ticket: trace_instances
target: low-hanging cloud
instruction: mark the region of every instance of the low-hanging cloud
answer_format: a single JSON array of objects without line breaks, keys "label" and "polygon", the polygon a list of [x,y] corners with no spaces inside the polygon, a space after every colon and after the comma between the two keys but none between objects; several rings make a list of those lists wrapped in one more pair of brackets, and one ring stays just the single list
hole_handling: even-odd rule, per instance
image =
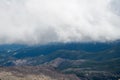
[{"label": "low-hanging cloud", "polygon": [[9,44],[13,43],[28,44],[40,44],[52,42],[80,42],[97,41],[102,42],[119,40],[120,38],[120,0],[0,0],[0,44]]}]

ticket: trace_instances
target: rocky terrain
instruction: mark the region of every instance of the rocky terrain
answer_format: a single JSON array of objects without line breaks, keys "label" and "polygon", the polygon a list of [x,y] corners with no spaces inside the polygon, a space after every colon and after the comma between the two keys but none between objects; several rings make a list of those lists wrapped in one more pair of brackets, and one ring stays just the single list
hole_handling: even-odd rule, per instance
[{"label": "rocky terrain", "polygon": [[[16,47],[7,47],[7,49],[4,45],[4,49],[0,49],[0,79],[3,80],[48,80],[118,80],[120,77],[120,44],[116,43],[118,44],[79,44],[81,45],[75,44],[69,44],[61,45],[61,44],[41,46],[25,47],[25,46],[21,48],[14,46]],[[92,45],[92,49],[91,47]]]},{"label": "rocky terrain", "polygon": [[3,67],[5,68],[1,67],[0,70],[0,80],[80,80],[76,75],[70,74],[72,75],[68,74],[70,75],[60,73],[56,71],[52,68],[47,67],[43,66],[27,66],[21,67],[23,66],[19,67],[21,66],[17,67],[5,67],[7,68]]}]

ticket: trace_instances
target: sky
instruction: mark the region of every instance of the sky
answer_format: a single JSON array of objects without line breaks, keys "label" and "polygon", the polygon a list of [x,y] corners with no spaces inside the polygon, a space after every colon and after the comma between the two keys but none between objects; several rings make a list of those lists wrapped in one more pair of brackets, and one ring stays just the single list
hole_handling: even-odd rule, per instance
[{"label": "sky", "polygon": [[0,0],[0,44],[44,44],[54,42],[104,42],[108,42],[115,41],[120,39],[120,0]]}]

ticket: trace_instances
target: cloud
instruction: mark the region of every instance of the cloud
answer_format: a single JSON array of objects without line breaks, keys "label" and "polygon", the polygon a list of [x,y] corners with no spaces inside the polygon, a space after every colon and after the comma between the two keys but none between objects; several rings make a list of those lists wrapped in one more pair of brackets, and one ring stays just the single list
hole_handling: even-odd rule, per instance
[{"label": "cloud", "polygon": [[120,1],[118,0],[0,0],[0,44],[9,44],[13,43],[28,44],[42,44],[52,42],[80,42],[93,41],[97,41],[102,42],[119,40],[120,38],[120,7],[119,5]]}]

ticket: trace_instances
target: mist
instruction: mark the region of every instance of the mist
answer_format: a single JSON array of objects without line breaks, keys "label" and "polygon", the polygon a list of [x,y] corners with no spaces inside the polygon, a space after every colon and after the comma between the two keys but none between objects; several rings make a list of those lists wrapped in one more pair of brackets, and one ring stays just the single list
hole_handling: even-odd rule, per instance
[{"label": "mist", "polygon": [[16,44],[14,43],[21,44],[44,44],[54,42],[104,42],[108,42],[115,41],[120,39],[120,0],[0,0],[0,44]]}]

